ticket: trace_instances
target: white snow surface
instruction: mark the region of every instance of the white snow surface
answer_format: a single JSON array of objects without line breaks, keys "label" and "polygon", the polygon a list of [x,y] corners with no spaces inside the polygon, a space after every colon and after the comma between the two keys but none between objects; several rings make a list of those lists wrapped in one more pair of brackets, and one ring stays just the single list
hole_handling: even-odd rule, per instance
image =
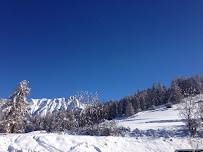
[{"label": "white snow surface", "polygon": [[140,138],[130,137],[114,137],[110,136],[106,137],[105,136],[101,137],[95,136],[81,136],[61,134],[48,133],[38,132],[33,132],[25,134],[16,134],[0,135],[0,151],[5,152],[5,151],[16,152],[35,152],[33,151],[46,152],[50,151],[53,152],[172,152],[176,149],[185,148],[191,148],[186,138],[158,138],[144,137]]},{"label": "white snow surface", "polygon": [[119,121],[119,125],[126,127],[129,127],[134,130],[136,128],[144,130],[151,129],[173,129],[177,129],[181,128],[184,124],[181,120],[179,116],[178,117],[179,111],[177,105],[173,105],[173,108],[168,108],[170,109],[165,108],[165,106],[159,106],[156,110],[152,110],[148,111],[140,112],[128,118],[117,118]]},{"label": "white snow surface", "polygon": [[[68,133],[47,133],[44,131],[37,131],[25,134],[0,134],[0,152],[4,152],[8,151],[13,152],[49,152],[47,151],[56,152],[121,152],[173,152],[177,149],[189,149],[193,148],[189,143],[187,136],[184,135],[181,129],[183,126],[183,124],[178,116],[177,104],[172,107],[174,108],[166,109],[165,110],[164,106],[160,106],[153,110],[139,113],[134,115],[129,118],[117,118],[118,124],[126,127],[130,127],[132,131],[128,134],[125,134],[119,137],[107,136],[93,136],[75,135]],[[202,96],[195,97],[194,100],[203,100]],[[150,137],[147,135],[149,130],[151,133]]]},{"label": "white snow surface", "polygon": [[64,98],[46,99],[47,98],[39,99],[32,99],[28,101],[30,105],[28,107],[29,110],[32,115],[36,115],[38,112],[40,116],[44,116],[48,113],[47,112],[55,113],[61,110],[65,110],[67,111],[71,109],[84,109],[85,105],[80,102],[74,97],[73,96],[69,98]]}]

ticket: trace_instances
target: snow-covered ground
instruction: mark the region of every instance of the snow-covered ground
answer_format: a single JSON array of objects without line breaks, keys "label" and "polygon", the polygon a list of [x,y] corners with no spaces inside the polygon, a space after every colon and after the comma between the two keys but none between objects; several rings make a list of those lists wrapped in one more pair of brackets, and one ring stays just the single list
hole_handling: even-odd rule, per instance
[{"label": "snow-covered ground", "polygon": [[142,130],[153,129],[165,129],[169,130],[178,129],[184,125],[184,124],[181,120],[178,115],[179,113],[177,105],[174,105],[173,108],[168,108],[170,109],[165,108],[165,106],[159,106],[156,110],[152,110],[138,113],[128,118],[118,118],[119,122],[119,125],[126,126],[124,127],[129,127],[134,130],[135,129],[137,128]]},{"label": "snow-covered ground", "polygon": [[[152,110],[141,112],[138,113],[128,118],[117,118],[118,121],[119,119],[119,125],[121,125],[125,127],[129,127],[133,130],[137,128],[142,130],[155,129],[159,129],[176,130],[182,128],[184,124],[179,116],[178,103],[177,105],[173,105],[173,107],[168,109],[163,105],[156,107],[156,110]],[[185,101],[189,100],[193,100],[195,102],[202,100],[203,100],[203,94],[192,97],[189,97],[184,99]]]},{"label": "snow-covered ground", "polygon": [[4,152],[7,151],[14,152],[29,151],[27,152],[36,151],[45,152],[49,151],[56,152],[113,152],[111,151],[120,152],[172,152],[176,149],[185,148],[191,148],[186,138],[164,138],[142,137],[137,138],[133,137],[113,137],[109,136],[107,137],[87,136],[83,136],[58,134],[48,133],[33,132],[25,134],[20,134],[0,135],[0,151]]},{"label": "snow-covered ground", "polygon": [[[174,108],[166,109],[165,110],[164,106],[157,107],[156,110],[141,112],[128,118],[117,118],[118,122],[118,125],[120,125],[131,128],[131,132],[120,137],[114,137],[110,136],[106,137],[93,136],[71,135],[68,133],[53,133],[39,132],[40,131],[24,134],[0,134],[0,152],[11,151],[19,151],[17,152],[26,151],[38,151],[43,152],[47,151],[58,152],[118,152],[172,152],[176,149],[183,149],[192,148],[189,143],[186,136],[182,130],[183,124],[178,116],[177,104],[172,107]],[[194,98],[194,100],[203,100],[202,95]]]}]

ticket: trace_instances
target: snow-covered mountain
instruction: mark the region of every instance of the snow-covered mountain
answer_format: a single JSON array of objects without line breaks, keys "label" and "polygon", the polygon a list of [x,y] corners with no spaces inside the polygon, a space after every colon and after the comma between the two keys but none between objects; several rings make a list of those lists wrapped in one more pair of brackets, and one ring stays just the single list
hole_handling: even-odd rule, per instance
[{"label": "snow-covered mountain", "polygon": [[67,110],[74,109],[84,109],[85,105],[78,101],[75,97],[72,96],[68,98],[64,98],[46,99],[47,98],[39,99],[33,99],[29,100],[29,104],[30,103],[28,107],[29,110],[32,115],[36,115],[38,112],[40,116],[42,116],[46,115],[47,112],[56,113],[57,111],[64,110],[69,111]]}]

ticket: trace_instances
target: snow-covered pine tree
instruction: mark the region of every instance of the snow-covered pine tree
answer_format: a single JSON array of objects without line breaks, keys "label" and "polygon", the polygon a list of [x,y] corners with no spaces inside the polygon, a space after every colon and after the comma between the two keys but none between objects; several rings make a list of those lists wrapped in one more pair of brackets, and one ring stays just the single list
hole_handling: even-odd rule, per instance
[{"label": "snow-covered pine tree", "polygon": [[29,82],[25,80],[23,80],[10,96],[8,101],[3,107],[2,111],[3,115],[3,119],[2,123],[5,127],[5,129],[4,131],[8,133],[21,133],[25,131],[25,129],[27,122],[27,116],[29,116],[29,113],[27,107],[28,103],[26,99],[26,97],[30,94],[30,90],[32,90],[27,86]]},{"label": "snow-covered pine tree", "polygon": [[170,93],[169,102],[174,103],[180,103],[180,102],[182,98],[181,90],[179,86],[177,84],[175,79],[174,79],[171,84],[170,91]]}]

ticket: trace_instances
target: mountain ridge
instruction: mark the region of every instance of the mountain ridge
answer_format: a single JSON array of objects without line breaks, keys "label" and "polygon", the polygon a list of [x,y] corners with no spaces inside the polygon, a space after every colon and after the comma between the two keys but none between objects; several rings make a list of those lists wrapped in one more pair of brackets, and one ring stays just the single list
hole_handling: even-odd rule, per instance
[{"label": "mountain ridge", "polygon": [[85,108],[85,104],[84,104],[80,102],[73,96],[72,96],[68,98],[59,98],[49,99],[45,98],[39,99],[32,99],[28,100],[29,105],[28,106],[28,110],[30,111],[31,115],[35,116],[37,113],[41,116],[45,116],[48,112],[55,113],[61,110],[63,110],[68,111],[72,109],[76,110],[83,109]]}]

